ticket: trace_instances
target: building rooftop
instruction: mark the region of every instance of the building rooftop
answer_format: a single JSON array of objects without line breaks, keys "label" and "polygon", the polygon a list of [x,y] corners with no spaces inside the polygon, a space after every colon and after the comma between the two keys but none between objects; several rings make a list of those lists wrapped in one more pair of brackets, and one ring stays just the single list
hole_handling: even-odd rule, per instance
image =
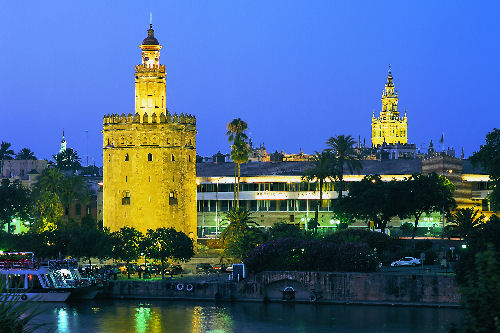
[{"label": "building rooftop", "polygon": [[[348,167],[344,166],[344,173],[347,175],[354,174],[369,175],[373,174],[386,175],[409,175],[417,173],[422,173],[422,159],[398,159],[396,160],[361,160],[362,170],[358,172],[349,173]],[[254,162],[246,163],[241,165],[241,177],[264,176],[301,176],[311,162],[300,161],[302,162]],[[197,177],[230,177],[234,176],[234,163],[197,163]],[[486,174],[480,166],[474,167],[469,160],[463,160],[463,173],[470,174]]]}]

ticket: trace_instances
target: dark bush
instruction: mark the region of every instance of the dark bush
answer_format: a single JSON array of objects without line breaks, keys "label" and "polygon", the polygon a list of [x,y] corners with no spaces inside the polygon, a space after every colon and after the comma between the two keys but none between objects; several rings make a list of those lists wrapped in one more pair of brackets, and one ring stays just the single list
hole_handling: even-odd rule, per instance
[{"label": "dark bush", "polygon": [[379,261],[372,248],[365,243],[355,242],[345,242],[339,243],[317,239],[305,240],[290,238],[274,239],[263,244],[250,251],[245,261],[247,267],[250,271],[255,273],[268,270],[296,270],[319,271],[349,271],[368,272],[377,270]]},{"label": "dark bush", "polygon": [[400,229],[403,237],[408,237],[412,236],[414,228],[414,226],[412,223],[406,222],[400,226]]},{"label": "dark bush", "polygon": [[272,238],[304,238],[304,233],[300,228],[299,226],[292,224],[281,222],[277,223],[275,223],[270,229],[270,234]]},{"label": "dark bush", "polygon": [[348,229],[349,224],[346,222],[341,222],[340,224],[339,222],[338,229],[339,230],[344,230]]},{"label": "dark bush", "polygon": [[324,240],[328,242],[331,242],[339,244],[346,242],[350,242],[355,243],[362,242],[367,244],[372,250],[376,249],[378,253],[390,248],[393,242],[393,238],[383,233],[377,232],[372,231],[367,229],[348,229],[346,230],[341,230],[337,232],[325,235]]}]

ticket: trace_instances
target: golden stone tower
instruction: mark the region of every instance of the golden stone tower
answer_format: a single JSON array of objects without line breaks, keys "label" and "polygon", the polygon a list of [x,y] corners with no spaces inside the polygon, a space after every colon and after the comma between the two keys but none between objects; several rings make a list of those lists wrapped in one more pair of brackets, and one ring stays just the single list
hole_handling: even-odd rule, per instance
[{"label": "golden stone tower", "polygon": [[394,85],[390,65],[389,67],[389,71],[382,97],[382,110],[378,119],[373,113],[372,120],[372,146],[375,147],[382,145],[384,142],[388,144],[407,144],[407,118],[406,111],[403,118],[399,117],[399,113],[397,109],[398,99],[398,95]]},{"label": "golden stone tower", "polygon": [[103,225],[114,231],[124,226],[134,227],[142,232],[160,227],[173,227],[196,240],[197,221],[196,202],[196,118],[190,115],[180,114],[171,115],[166,108],[166,75],[165,66],[159,63],[161,45],[154,36],[154,31],[151,24],[147,36],[140,46],[142,53],[142,64],[135,66],[135,114],[116,114],[106,115],[103,120]]}]

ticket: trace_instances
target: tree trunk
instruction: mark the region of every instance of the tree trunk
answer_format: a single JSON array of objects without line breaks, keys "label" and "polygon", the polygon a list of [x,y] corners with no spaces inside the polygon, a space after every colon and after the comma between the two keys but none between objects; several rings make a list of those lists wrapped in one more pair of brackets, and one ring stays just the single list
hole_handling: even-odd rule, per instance
[{"label": "tree trunk", "polygon": [[161,259],[161,276],[163,280],[164,277],[164,261],[162,257]]},{"label": "tree trunk", "polygon": [[240,182],[240,165],[242,164],[238,163],[238,170],[237,187],[237,206],[239,209],[239,198],[240,186],[239,188]]},{"label": "tree trunk", "polygon": [[127,271],[128,279],[130,279],[130,268],[129,270],[130,265],[128,259],[126,263],[127,265],[126,267]]},{"label": "tree trunk", "polygon": [[416,234],[416,232],[418,225],[419,219],[422,213],[417,213],[419,214],[415,214],[415,224],[412,234],[412,239],[414,239]]},{"label": "tree trunk", "polygon": [[234,161],[235,165],[234,181],[233,196],[233,210],[236,206],[236,193],[237,177],[237,163],[235,162]]}]

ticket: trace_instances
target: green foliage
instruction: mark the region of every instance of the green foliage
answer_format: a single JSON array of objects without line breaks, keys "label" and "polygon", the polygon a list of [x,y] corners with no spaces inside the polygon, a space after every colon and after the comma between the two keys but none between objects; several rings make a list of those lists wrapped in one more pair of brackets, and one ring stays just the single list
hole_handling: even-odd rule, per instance
[{"label": "green foliage", "polygon": [[100,168],[94,165],[88,165],[90,166],[82,167],[81,170],[80,175],[91,176],[97,177],[100,176]]},{"label": "green foliage", "polygon": [[3,141],[2,141],[0,145],[0,161],[3,160],[9,160],[13,159],[14,153],[14,152],[11,148],[11,143]]},{"label": "green foliage", "polygon": [[39,305],[34,305],[31,303],[21,300],[22,294],[18,293],[14,294],[7,291],[5,287],[5,283],[1,283],[0,288],[0,332],[11,333],[28,333],[41,330],[47,330],[47,324],[37,324],[35,321],[37,316],[41,315],[42,312]]},{"label": "green foliage", "polygon": [[7,179],[2,179],[0,186],[0,221],[2,226],[7,224],[9,233],[11,230],[11,223],[14,218],[18,218],[24,220],[28,220],[30,217],[31,198],[29,189],[23,187],[19,180],[15,180],[11,182]]},{"label": "green foliage", "polygon": [[18,153],[15,158],[17,160],[35,160],[37,159],[33,151],[32,151],[28,148],[22,148]]},{"label": "green foliage", "polygon": [[481,146],[479,151],[473,154],[470,159],[474,165],[480,164],[484,169],[489,174],[493,184],[492,191],[489,196],[491,203],[495,210],[500,210],[500,129],[495,128],[486,135],[486,144]]},{"label": "green foliage", "polygon": [[338,224],[338,228],[339,232],[341,230],[347,230],[349,225],[349,223],[345,222],[341,222]]},{"label": "green foliage", "polygon": [[377,249],[377,252],[383,251],[388,249],[394,244],[394,239],[386,234],[379,232],[372,231],[367,229],[348,229],[346,230],[341,230],[334,233],[331,233],[324,236],[325,241],[339,244],[347,242],[353,243],[358,242],[366,243],[369,247],[373,249]]},{"label": "green foliage", "polygon": [[464,209],[458,209],[452,216],[451,225],[454,225],[457,229],[459,233],[461,238],[465,239],[473,232],[474,228],[478,228],[483,224],[485,219],[484,215],[480,214],[478,210],[475,210],[471,208],[466,208]]},{"label": "green foliage", "polygon": [[66,170],[74,172],[81,168],[80,158],[77,152],[71,148],[68,148],[53,156],[55,163],[56,167],[60,170]]},{"label": "green foliage", "polygon": [[55,230],[60,219],[64,213],[64,209],[62,205],[58,195],[55,193],[45,191],[35,196],[35,203],[32,208],[35,219],[30,229],[36,232],[52,231]]},{"label": "green foliage", "polygon": [[250,147],[247,141],[248,137],[246,131],[248,127],[247,123],[240,118],[236,118],[226,125],[227,130],[226,134],[228,137],[228,141],[232,142],[231,149],[231,158],[235,164],[235,179],[237,185],[234,190],[234,199],[238,208],[239,206],[239,194],[240,172],[240,167],[242,163],[246,163],[248,160],[248,155]]},{"label": "green foliage", "polygon": [[[113,243],[112,254],[111,256],[115,259],[119,260],[124,261],[128,264],[132,261],[136,260],[140,257],[141,251],[140,252],[141,243],[143,238],[143,234],[139,231],[132,227],[125,226],[116,232],[112,233]],[[130,274],[129,272],[128,278],[130,278]]]},{"label": "green foliage", "polygon": [[246,258],[246,256],[251,250],[264,241],[264,235],[258,228],[253,227],[242,230],[234,236],[224,242],[224,250],[223,254],[225,258],[229,257],[232,258],[236,261],[240,261]]},{"label": "green foliage", "polygon": [[467,275],[467,282],[461,287],[461,292],[464,297],[469,315],[466,322],[468,330],[474,332],[500,332],[500,264],[498,252],[491,246],[487,250],[476,253],[473,268]]},{"label": "green foliage", "polygon": [[361,157],[355,149],[354,147],[356,142],[350,135],[337,135],[337,136],[329,138],[326,143],[330,152],[332,153],[334,162],[333,164],[336,177],[339,181],[339,198],[342,198],[342,193],[345,189],[345,185],[343,180],[344,172],[344,167],[345,165],[352,174],[355,170],[359,172],[362,168],[360,161]]},{"label": "green foliage", "polygon": [[350,186],[348,197],[339,198],[333,208],[335,216],[341,216],[352,219],[358,218],[368,222],[372,220],[376,228],[384,230],[392,217],[397,215],[398,209],[395,204],[399,199],[401,189],[395,181],[387,182],[383,182],[379,175],[366,176],[359,182],[353,182]]},{"label": "green foliage", "polygon": [[162,278],[164,274],[163,268],[165,259],[170,259],[178,261],[188,261],[194,254],[193,240],[182,232],[179,232],[172,228],[159,228],[155,230],[149,229],[143,238],[141,244],[141,249],[143,250],[147,257],[161,261],[162,269]]},{"label": "green foliage", "polygon": [[236,207],[225,213],[225,221],[227,222],[225,227],[221,234],[221,238],[223,243],[230,239],[238,236],[238,234],[252,227],[251,225],[257,226],[258,224],[252,220],[251,212],[243,208]]},{"label": "green foliage", "polygon": [[291,270],[344,271],[368,272],[377,270],[379,262],[373,250],[365,243],[358,242],[354,243],[348,242],[336,243],[319,239],[306,240],[293,238],[281,238],[279,239],[273,239],[258,246],[249,252],[245,260],[248,269],[253,272],[259,272],[267,270]]},{"label": "green foliage", "polygon": [[283,222],[278,222],[280,223],[275,223],[270,229],[270,234],[272,238],[304,238],[304,233],[300,228],[300,227],[296,225]]},{"label": "green foliage", "polygon": [[403,236],[406,237],[412,236],[414,233],[414,229],[416,229],[412,223],[406,222],[402,224],[401,223],[400,229],[402,233]]},{"label": "green foliage", "polygon": [[394,190],[398,192],[399,199],[393,203],[397,208],[397,215],[401,218],[414,217],[415,225],[412,236],[414,237],[417,229],[419,220],[422,214],[428,214],[445,209],[446,212],[456,207],[456,203],[453,197],[454,185],[446,178],[435,173],[432,173],[427,175],[415,174],[411,177],[402,181],[394,182]]}]

